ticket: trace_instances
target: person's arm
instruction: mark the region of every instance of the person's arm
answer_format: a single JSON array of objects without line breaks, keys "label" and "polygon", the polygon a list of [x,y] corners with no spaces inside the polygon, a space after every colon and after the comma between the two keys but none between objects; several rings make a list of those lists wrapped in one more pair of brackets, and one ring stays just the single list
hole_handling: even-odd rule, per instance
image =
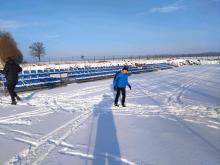
[{"label": "person's arm", "polygon": [[119,76],[117,75],[114,79],[113,84],[114,90],[116,90],[118,86]]},{"label": "person's arm", "polygon": [[22,72],[22,68],[18,65],[18,72]]},{"label": "person's arm", "polygon": [[128,81],[128,77],[127,80],[127,85],[131,91],[131,86],[129,82]]},{"label": "person's arm", "polygon": [[131,86],[128,82],[128,86],[130,89],[131,91]]},{"label": "person's arm", "polygon": [[1,73],[5,75],[7,74],[8,70],[8,64],[6,63],[4,68],[2,72]]}]

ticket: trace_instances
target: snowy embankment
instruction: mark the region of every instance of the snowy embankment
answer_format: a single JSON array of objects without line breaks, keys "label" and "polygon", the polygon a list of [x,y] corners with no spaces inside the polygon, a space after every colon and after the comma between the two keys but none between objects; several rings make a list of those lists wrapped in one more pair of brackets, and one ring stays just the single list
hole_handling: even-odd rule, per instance
[{"label": "snowy embankment", "polygon": [[207,65],[216,64],[220,64],[220,60],[217,56],[216,58],[210,59],[201,58],[199,59],[190,58],[182,59],[172,59],[167,61],[167,62],[178,66],[187,65]]},{"label": "snowy embankment", "polygon": [[[202,57],[199,59],[188,58],[184,59],[175,59],[166,58],[159,60],[155,59],[155,60],[144,59],[132,60],[127,59],[121,60],[113,60],[115,61],[110,60],[103,62],[104,61],[96,62],[86,62],[78,61],[66,63],[51,63],[31,64],[23,64],[22,66],[23,70],[31,70],[52,69],[63,69],[72,67],[74,68],[79,67],[77,68],[88,67],[95,67],[108,66],[129,65],[134,66],[138,65],[139,66],[143,64],[152,64],[163,63],[167,63],[179,66],[186,65],[202,65],[207,64],[205,65],[212,64],[220,64],[220,59],[216,58],[218,57],[211,59],[203,59]],[[1,65],[0,67],[1,69]]]},{"label": "snowy embankment", "polygon": [[161,165],[204,165],[208,164],[213,165],[219,165],[220,163],[220,90],[220,65],[202,65],[198,66],[187,66],[166,70],[135,75],[129,77],[132,86],[132,90],[127,90],[127,108],[117,108],[112,106],[114,94],[111,88],[111,79],[79,84],[71,84],[63,87],[47,90],[28,92],[20,94],[23,99],[17,106],[9,105],[9,97],[1,97],[0,110],[0,164],[19,164],[65,165],[72,164],[83,165],[87,164],[98,165],[120,165],[124,164],[133,165],[146,165],[150,164]]}]

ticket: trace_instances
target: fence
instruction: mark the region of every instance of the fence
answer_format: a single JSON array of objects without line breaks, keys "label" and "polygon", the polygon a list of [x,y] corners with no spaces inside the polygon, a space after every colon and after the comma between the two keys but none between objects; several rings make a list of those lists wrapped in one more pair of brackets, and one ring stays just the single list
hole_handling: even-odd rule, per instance
[{"label": "fence", "polygon": [[42,57],[41,62],[38,62],[37,59],[33,59],[28,62],[29,63],[64,63],[69,62],[67,63],[84,62],[96,62],[115,61],[121,61],[126,60],[130,61],[134,60],[138,61],[139,60],[155,60],[174,59],[172,58],[179,59],[195,59],[202,60],[200,59],[211,60],[216,59],[220,60],[220,55],[218,54],[215,55],[201,54],[196,55],[192,54],[184,54],[180,55],[156,55],[142,56],[144,55],[136,56],[95,56],[83,56],[65,57],[46,57],[48,56]]}]

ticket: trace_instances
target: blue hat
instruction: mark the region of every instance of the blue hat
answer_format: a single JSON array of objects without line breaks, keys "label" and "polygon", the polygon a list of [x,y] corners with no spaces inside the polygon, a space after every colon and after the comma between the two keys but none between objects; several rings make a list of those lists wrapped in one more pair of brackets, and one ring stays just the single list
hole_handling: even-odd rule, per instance
[{"label": "blue hat", "polygon": [[123,70],[127,70],[128,72],[128,66],[125,66],[121,69]]}]

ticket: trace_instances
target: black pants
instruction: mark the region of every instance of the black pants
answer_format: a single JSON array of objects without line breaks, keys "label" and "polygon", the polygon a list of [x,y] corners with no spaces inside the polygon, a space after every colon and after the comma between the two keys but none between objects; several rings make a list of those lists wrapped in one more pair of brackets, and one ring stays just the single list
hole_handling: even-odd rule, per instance
[{"label": "black pants", "polygon": [[117,88],[116,92],[117,90],[117,93],[115,98],[115,102],[113,103],[117,104],[118,102],[119,96],[120,98],[120,94],[122,91],[122,105],[125,104],[126,92],[125,88]]},{"label": "black pants", "polygon": [[7,84],[7,88],[9,93],[11,97],[11,100],[14,101],[15,101],[15,97],[17,96],[16,92],[14,91],[17,83],[15,82],[8,82]]}]

